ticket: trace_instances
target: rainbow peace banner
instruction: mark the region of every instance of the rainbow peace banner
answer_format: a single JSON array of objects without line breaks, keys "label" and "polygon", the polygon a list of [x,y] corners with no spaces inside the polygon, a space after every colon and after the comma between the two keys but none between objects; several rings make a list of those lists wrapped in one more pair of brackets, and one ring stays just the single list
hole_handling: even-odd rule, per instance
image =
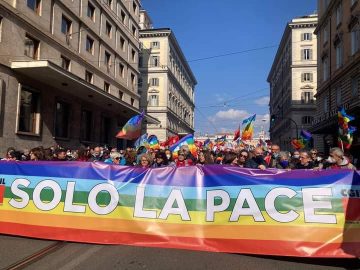
[{"label": "rainbow peace banner", "polygon": [[346,170],[303,171],[290,171],[270,170],[264,171],[244,169],[227,166],[196,166],[176,168],[172,167],[146,169],[100,163],[62,162],[0,162],[0,233],[37,238],[103,244],[119,244],[223,252],[312,257],[360,257],[360,177],[357,172]]}]

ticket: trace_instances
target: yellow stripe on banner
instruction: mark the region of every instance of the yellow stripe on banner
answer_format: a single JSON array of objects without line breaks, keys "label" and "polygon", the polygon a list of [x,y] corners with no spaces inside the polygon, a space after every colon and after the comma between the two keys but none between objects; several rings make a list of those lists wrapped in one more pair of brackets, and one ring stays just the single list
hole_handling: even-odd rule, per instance
[{"label": "yellow stripe on banner", "polygon": [[[189,214],[191,221],[182,221],[180,215],[169,215],[168,220],[156,219],[156,223],[178,224],[216,225],[222,225],[226,226],[241,225],[262,226],[260,227],[269,226],[273,226],[286,227],[291,226],[325,228],[343,228],[344,224],[344,213],[335,213],[337,221],[337,224],[331,224],[305,223],[304,213],[299,211],[299,216],[295,221],[288,223],[281,223],[274,220],[268,215],[266,211],[261,212],[266,222],[255,222],[251,216],[241,216],[237,222],[229,222],[231,212],[227,211],[216,213],[214,222],[206,222],[206,212],[202,211],[189,211]],[[86,213],[74,213],[64,212],[64,203],[62,202],[54,209],[50,211],[42,211],[36,208],[36,207],[31,200],[25,209],[16,209],[8,204],[8,199],[4,199],[4,204],[0,207],[0,211],[3,210],[13,211],[21,213],[25,212],[30,213],[44,213],[77,217],[95,217],[99,219],[112,219],[117,221],[121,220],[136,221],[153,220],[151,219],[137,218],[133,216],[134,214],[134,208],[130,207],[119,206],[112,212],[106,215],[96,215],[86,204]],[[352,224],[352,227],[356,227],[360,228],[360,224]],[[160,210],[157,210],[157,216],[159,216]],[[153,209],[145,209],[149,211]]]},{"label": "yellow stripe on banner", "polygon": [[268,226],[230,225],[200,225],[184,223],[180,224],[161,223],[156,220],[148,221],[133,221],[105,218],[82,217],[71,215],[60,215],[44,213],[35,213],[11,211],[0,210],[1,222],[8,222],[31,225],[79,229],[101,231],[122,232],[153,235],[185,237],[202,238],[237,239],[272,240],[308,242],[313,242],[326,243],[324,242],[338,243],[343,242],[343,238],[347,242],[360,242],[360,228],[349,228],[345,230],[345,236],[343,237],[343,228],[322,228],[309,226],[290,226],[290,224],[282,227],[278,226]]}]

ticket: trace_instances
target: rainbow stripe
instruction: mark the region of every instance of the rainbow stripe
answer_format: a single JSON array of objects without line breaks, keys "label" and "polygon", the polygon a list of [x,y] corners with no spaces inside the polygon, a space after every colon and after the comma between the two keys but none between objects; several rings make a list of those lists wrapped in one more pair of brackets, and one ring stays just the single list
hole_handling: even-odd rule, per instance
[{"label": "rainbow stripe", "polygon": [[170,147],[169,149],[172,153],[174,159],[176,159],[178,155],[178,151],[179,151],[182,145],[188,145],[190,152],[194,157],[197,157],[197,148],[195,144],[193,135],[191,134],[189,134],[184,137],[171,146]]},{"label": "rainbow stripe", "polygon": [[[224,166],[196,166],[177,168],[171,167],[148,169],[108,165],[101,163],[63,162],[65,163],[41,162],[0,162],[0,176],[5,179],[6,186],[3,202],[0,206],[0,233],[48,239],[108,244],[129,244],[133,245],[213,251],[290,256],[334,257],[360,257],[360,198],[360,178],[357,172],[343,170],[329,171],[282,171],[270,170],[266,171],[250,170]],[[305,189],[330,188],[332,196],[327,196],[326,201],[331,202],[331,209],[319,209],[314,211],[318,216],[331,215],[336,219],[336,223],[304,222],[309,214],[304,206]],[[118,200],[109,213],[101,214],[91,208],[91,195],[98,186],[106,184],[117,190]],[[243,190],[250,190],[264,221],[255,221],[252,215],[242,215],[237,221],[228,221],[239,206],[239,192]],[[297,218],[289,222],[279,222],[274,219],[266,203],[269,192],[275,189],[287,187],[296,193],[295,197],[278,196],[274,203],[276,211],[285,214],[292,210],[298,214]],[[229,196],[228,206],[215,213],[212,221],[208,221],[209,202],[208,193],[220,190]],[[167,204],[176,209],[181,207],[181,201],[174,204],[169,203],[170,198],[176,189],[183,199],[189,217],[188,221],[179,213],[160,218]],[[58,187],[61,192],[58,203],[51,210],[40,210],[39,198],[46,207],[55,200],[54,191],[44,187],[39,194],[39,187],[45,180],[52,181],[54,187]],[[112,198],[108,192],[99,192],[95,198],[96,204],[102,209],[112,205]],[[139,196],[139,188],[144,191],[141,207],[142,211],[153,211],[154,217],[141,217],[135,214]],[[85,207],[85,212],[63,211],[70,204],[76,207]],[[28,203],[19,208],[13,206],[15,201],[20,204],[25,193],[29,196]],[[23,193],[16,192],[16,183],[23,180],[18,179],[26,179],[28,185],[17,186]],[[224,203],[220,198],[215,198],[214,206]],[[69,187],[71,182],[75,182],[72,193]]]},{"label": "rainbow stripe", "polygon": [[141,134],[141,124],[144,117],[144,112],[143,112],[139,115],[137,115],[129,119],[122,129],[122,130],[117,133],[116,138],[123,139],[131,140],[139,138]]},{"label": "rainbow stripe", "polygon": [[242,125],[245,126],[242,133],[241,138],[243,140],[251,140],[253,136],[254,130],[254,123],[256,119],[256,114],[254,114],[254,115],[246,119],[242,122]]},{"label": "rainbow stripe", "polygon": [[158,150],[160,149],[160,145],[158,139],[156,135],[150,135],[147,140],[148,144],[147,143],[147,147],[154,150]]}]

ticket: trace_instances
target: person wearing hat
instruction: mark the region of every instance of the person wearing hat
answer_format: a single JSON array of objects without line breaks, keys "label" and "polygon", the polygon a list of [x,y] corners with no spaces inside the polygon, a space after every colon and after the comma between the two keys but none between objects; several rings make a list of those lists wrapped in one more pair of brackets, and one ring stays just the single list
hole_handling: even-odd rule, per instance
[{"label": "person wearing hat", "polygon": [[165,152],[161,151],[159,153],[158,151],[155,155],[154,163],[153,163],[152,167],[155,168],[165,167],[169,165],[168,162],[168,160],[166,156]]}]

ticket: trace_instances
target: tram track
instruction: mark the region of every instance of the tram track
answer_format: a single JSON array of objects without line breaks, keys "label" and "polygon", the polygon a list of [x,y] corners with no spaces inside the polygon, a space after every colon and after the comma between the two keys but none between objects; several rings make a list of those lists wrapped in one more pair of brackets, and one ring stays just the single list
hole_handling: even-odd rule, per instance
[{"label": "tram track", "polygon": [[38,251],[37,251],[30,255],[6,267],[1,269],[2,270],[18,270],[23,269],[27,267],[54,252],[63,247],[68,243],[63,241],[58,241]]}]

